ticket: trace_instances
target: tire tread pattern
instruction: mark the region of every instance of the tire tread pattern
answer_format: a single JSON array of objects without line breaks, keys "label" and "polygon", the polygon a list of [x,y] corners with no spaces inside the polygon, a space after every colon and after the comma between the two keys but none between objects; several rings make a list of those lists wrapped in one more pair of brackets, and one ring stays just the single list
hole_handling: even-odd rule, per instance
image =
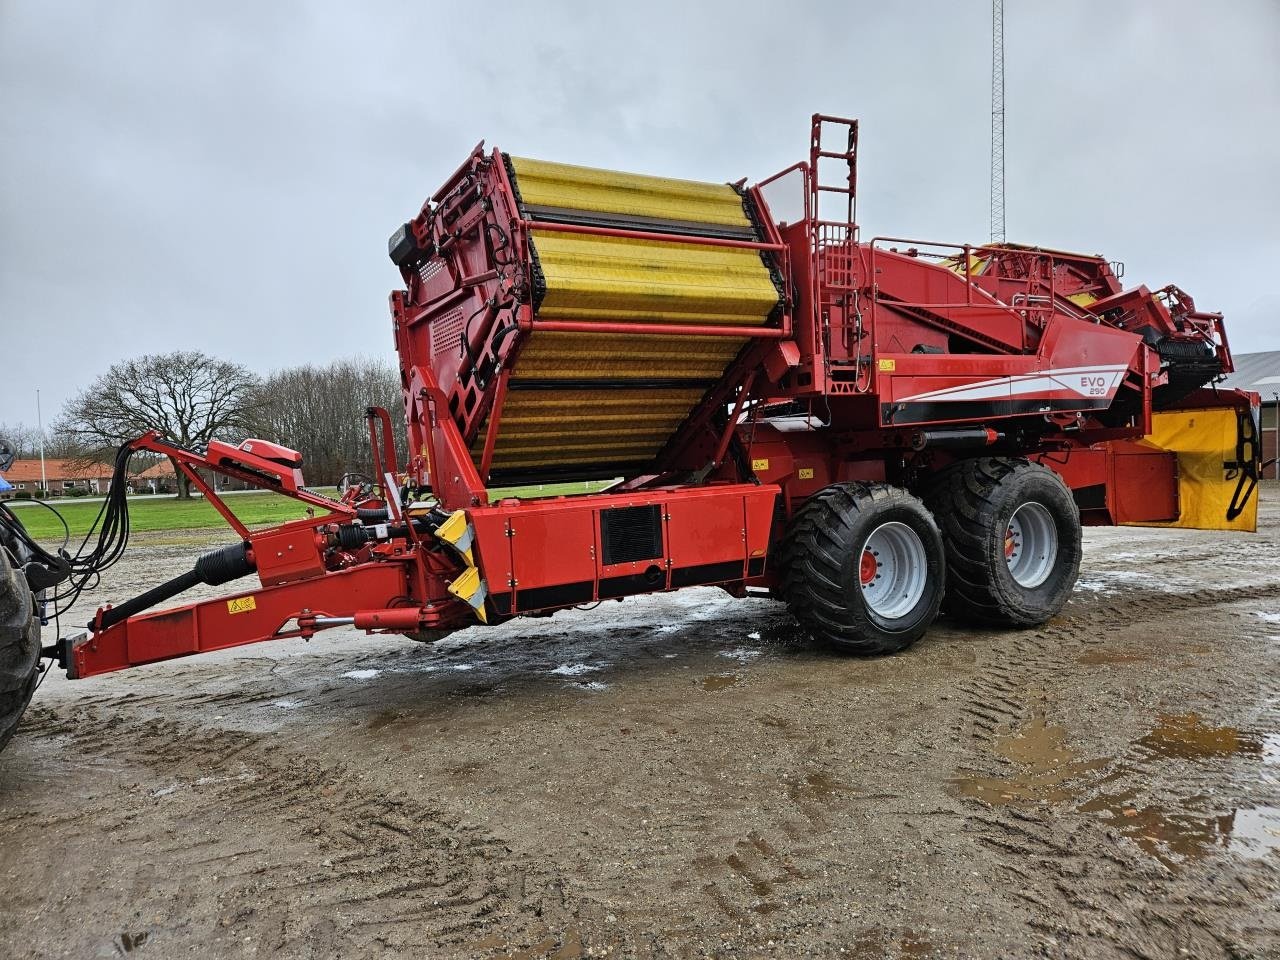
[{"label": "tire tread pattern", "polygon": [[0,751],[6,746],[14,734],[38,682],[41,647],[40,623],[36,613],[35,600],[21,571],[12,565],[9,551],[0,543]]},{"label": "tire tread pattern", "polygon": [[[943,603],[943,612],[977,624],[1018,627],[1038,626],[1057,613],[1067,598],[1063,597],[1048,609],[1033,609],[992,570],[992,538],[998,525],[1000,498],[998,488],[1020,476],[1040,474],[1066,489],[1056,472],[1020,457],[978,457],[957,462],[936,477],[924,499],[942,531],[947,560],[947,588]],[[1080,550],[1078,512],[1075,519],[1077,534],[1074,544],[1063,545],[1075,553],[1067,560],[1078,567]],[[1067,594],[1076,578],[1073,572]]]},{"label": "tire tread pattern", "polygon": [[852,549],[857,549],[855,521],[859,514],[896,505],[919,506],[921,502],[906,490],[886,484],[849,482],[827,486],[806,500],[795,513],[782,540],[779,553],[780,592],[796,619],[816,640],[846,652],[867,656],[893,653],[911,644],[927,627],[930,616],[918,632],[886,637],[882,631],[868,630],[847,602],[841,569]]}]

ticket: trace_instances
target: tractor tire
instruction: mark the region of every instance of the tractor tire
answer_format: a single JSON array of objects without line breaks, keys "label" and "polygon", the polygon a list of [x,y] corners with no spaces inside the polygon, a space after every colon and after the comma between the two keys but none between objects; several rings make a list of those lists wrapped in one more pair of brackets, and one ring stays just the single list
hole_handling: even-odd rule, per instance
[{"label": "tractor tire", "polygon": [[35,599],[22,572],[13,566],[11,551],[0,541],[0,751],[6,746],[14,734],[38,682],[41,650],[41,627]]},{"label": "tractor tire", "polygon": [[1071,596],[1078,574],[1082,550],[1082,534],[1078,509],[1069,488],[1052,469],[1017,458],[983,457],[962,461],[940,474],[926,500],[941,530],[946,549],[948,578],[943,610],[950,615],[977,624],[1023,628],[1038,626],[1058,614]]},{"label": "tractor tire", "polygon": [[945,555],[938,527],[921,501],[904,489],[882,484],[845,483],[826,487],[808,499],[794,515],[780,546],[780,591],[796,619],[817,640],[843,652],[867,656],[895,653],[919,639],[936,617],[944,593]]}]

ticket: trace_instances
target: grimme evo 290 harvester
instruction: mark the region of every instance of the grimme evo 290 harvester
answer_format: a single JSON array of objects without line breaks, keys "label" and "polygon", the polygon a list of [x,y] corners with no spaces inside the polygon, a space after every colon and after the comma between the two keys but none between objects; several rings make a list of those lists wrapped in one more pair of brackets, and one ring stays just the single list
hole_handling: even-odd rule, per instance
[{"label": "grimme evo 290 harvester", "polygon": [[[815,115],[808,158],[754,186],[688,182],[524,159],[479,145],[389,244],[405,285],[390,296],[410,446],[403,473],[385,410],[368,410],[376,482],[352,488],[337,502],[304,488],[299,454],[260,439],[191,450],[151,433],[121,448],[118,481],[133,450],[170,456],[235,529],[236,542],[202,556],[193,570],[134,599],[98,610],[85,632],[45,647],[75,679],[204,651],[346,626],[433,641],[452,629],[699,584],[781,597],[812,636],[855,654],[898,652],[921,636],[940,610],[977,622],[1025,628],[1048,620],[1066,604],[1079,570],[1082,522],[1254,529],[1259,458],[1256,396],[1212,386],[1233,366],[1220,314],[1201,312],[1180,288],[1121,287],[1122,268],[1102,258],[1020,245],[957,245],[860,237],[855,221],[857,122]],[[6,733],[26,702],[39,656],[38,601],[62,607],[118,556],[129,533],[122,481],[114,485],[95,541],[77,557],[45,553],[9,521],[0,569]],[[199,472],[223,474],[299,500],[313,515],[264,530],[247,530]],[[596,495],[493,500],[489,488],[568,479],[616,479]],[[155,613],[149,609],[197,583],[224,584],[254,572],[260,587]]]}]

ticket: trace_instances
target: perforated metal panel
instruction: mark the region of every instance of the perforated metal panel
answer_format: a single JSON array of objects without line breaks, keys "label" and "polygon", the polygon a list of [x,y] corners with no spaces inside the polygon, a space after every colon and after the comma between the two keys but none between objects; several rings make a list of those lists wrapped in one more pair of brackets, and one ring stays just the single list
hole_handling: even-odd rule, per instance
[{"label": "perforated metal panel", "polygon": [[451,350],[457,353],[460,349],[464,319],[461,309],[455,309],[434,322],[430,328],[430,345],[432,358],[434,359]]}]

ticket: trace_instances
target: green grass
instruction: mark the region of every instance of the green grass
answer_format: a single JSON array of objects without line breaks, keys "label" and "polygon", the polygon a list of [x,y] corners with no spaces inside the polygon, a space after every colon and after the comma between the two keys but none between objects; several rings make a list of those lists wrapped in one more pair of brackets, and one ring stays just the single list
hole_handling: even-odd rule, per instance
[{"label": "green grass", "polygon": [[[226,527],[226,522],[209,503],[202,499],[184,501],[168,498],[147,498],[129,500],[130,528],[138,532],[200,529]],[[240,520],[250,527],[276,524],[305,516],[306,506],[300,502],[268,492],[231,495],[224,500]],[[63,536],[63,525],[52,512],[34,504],[25,504],[15,511],[31,535],[46,545],[59,543]],[[66,521],[74,541],[81,539],[90,528],[104,505],[100,502],[59,501],[51,504]],[[10,506],[19,501],[9,501]]]},{"label": "green grass", "polygon": [[[210,504],[202,499],[185,501],[169,498],[131,498],[129,502],[130,528],[136,532],[195,530],[226,527],[226,523]],[[238,518],[249,527],[272,525],[305,517],[306,505],[290,498],[267,492],[228,495],[224,501]],[[28,501],[7,501],[9,506],[17,506],[16,511],[30,535],[47,546],[60,544],[64,533],[62,524],[52,512]],[[528,498],[587,493],[597,491],[609,481],[587,481],[495,489],[490,492],[494,500],[504,496]],[[73,548],[90,528],[104,505],[100,502],[78,502],[74,500],[60,500],[50,504],[62,515],[71,531]],[[330,488],[320,491],[331,496],[335,492]]]},{"label": "green grass", "polygon": [[504,497],[514,497],[523,499],[593,493],[613,482],[611,479],[602,481],[581,481],[489,489],[489,494],[492,502]]}]

